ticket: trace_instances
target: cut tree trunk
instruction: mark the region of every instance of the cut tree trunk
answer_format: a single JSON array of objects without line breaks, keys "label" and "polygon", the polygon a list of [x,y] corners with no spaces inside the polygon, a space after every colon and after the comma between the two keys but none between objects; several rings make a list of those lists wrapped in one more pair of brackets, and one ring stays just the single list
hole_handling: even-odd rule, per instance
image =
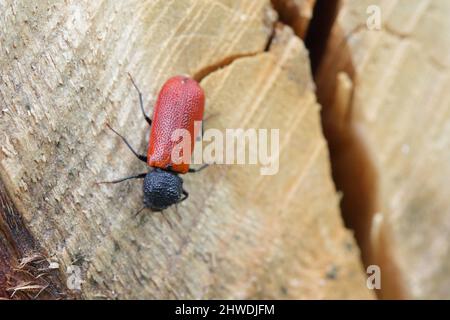
[{"label": "cut tree trunk", "polygon": [[[372,298],[352,233],[343,226],[339,210],[339,200],[332,181],[327,147],[322,132],[307,53],[300,39],[287,27],[279,26],[275,33],[276,14],[269,1],[66,1],[36,2],[7,0],[0,2],[0,31],[0,67],[0,174],[3,185],[0,222],[0,296],[10,298],[36,297],[124,298]],[[188,74],[200,81],[206,93],[206,128],[279,128],[281,154],[278,174],[262,177],[258,166],[213,165],[200,173],[185,176],[185,187],[190,193],[189,200],[163,213],[144,212],[138,217],[133,216],[142,206],[141,183],[132,181],[117,185],[97,186],[96,182],[143,172],[147,170],[106,127],[106,122],[125,135],[132,145],[144,152],[149,131],[139,109],[137,95],[126,73],[131,72],[144,94],[145,102],[151,112],[159,88],[167,78],[176,74]],[[48,274],[42,282],[35,272],[44,267]],[[73,286],[79,276],[82,282],[80,291]],[[29,271],[25,277],[20,268]]]},{"label": "cut tree trunk", "polygon": [[[338,189],[343,191],[343,212],[350,226],[355,229],[366,264],[377,264],[382,268],[382,298],[433,298],[448,299],[450,295],[450,201],[448,187],[450,172],[450,94],[448,89],[450,85],[450,2],[445,0],[421,1],[364,0],[360,1],[343,1],[339,16],[333,28],[324,57],[316,78],[319,100],[324,107],[323,116],[324,129],[330,145],[334,174]],[[365,22],[378,10],[381,15],[381,30],[369,30]],[[373,26],[374,19],[369,19],[369,26]]]}]

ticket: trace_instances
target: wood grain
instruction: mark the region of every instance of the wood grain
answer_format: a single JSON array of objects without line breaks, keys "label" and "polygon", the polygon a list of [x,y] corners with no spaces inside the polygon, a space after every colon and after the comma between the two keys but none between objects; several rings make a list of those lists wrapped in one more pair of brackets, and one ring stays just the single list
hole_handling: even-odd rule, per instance
[{"label": "wood grain", "polygon": [[[10,31],[0,34],[1,51],[0,70],[0,169],[2,180],[18,207],[25,224],[41,247],[58,261],[63,279],[69,266],[76,265],[82,269],[82,298],[372,298],[366,287],[358,251],[351,233],[343,227],[338,208],[338,197],[332,184],[326,144],[321,132],[318,105],[315,100],[307,53],[300,40],[285,28],[272,39],[276,16],[268,1],[130,1],[56,1],[34,4],[24,1],[1,1],[0,29]],[[206,116],[213,115],[206,127],[226,128],[243,127],[279,128],[282,151],[279,174],[269,177],[260,176],[257,166],[214,166],[196,175],[186,175],[185,186],[191,195],[188,201],[161,214],[146,212],[138,218],[132,217],[142,204],[141,184],[135,181],[113,186],[98,186],[94,183],[147,170],[104,125],[109,123],[128,138],[137,149],[145,150],[148,129],[140,113],[136,93],[127,77],[127,71],[133,75],[145,96],[145,102],[150,112],[158,89],[170,75],[187,73],[199,80],[207,93]]]},{"label": "wood grain", "polygon": [[[450,253],[449,238],[450,204],[447,187],[450,170],[449,84],[450,48],[449,21],[450,5],[448,1],[381,1],[344,1],[317,78],[319,98],[324,107],[324,126],[330,145],[338,187],[344,191],[343,208],[351,226],[355,228],[367,264],[377,263],[382,267],[382,298],[448,298],[450,294]],[[339,93],[339,73],[345,73],[352,83],[347,113],[338,111],[335,101]],[[366,21],[369,16],[366,12],[369,5],[376,5],[381,9],[382,30],[367,30]],[[342,117],[347,121],[344,128],[335,127]]]}]

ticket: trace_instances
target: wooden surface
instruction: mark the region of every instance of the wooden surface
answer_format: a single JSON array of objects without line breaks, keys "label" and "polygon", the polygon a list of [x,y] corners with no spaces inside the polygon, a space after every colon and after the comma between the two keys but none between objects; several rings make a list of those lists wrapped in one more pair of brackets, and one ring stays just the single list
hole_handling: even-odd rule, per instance
[{"label": "wooden surface", "polygon": [[43,254],[43,250],[30,233],[23,221],[20,214],[14,204],[10,199],[4,185],[0,182],[0,298],[33,299],[51,299],[74,298],[74,294],[66,292],[65,287],[60,278],[58,270],[59,264],[51,258]]},{"label": "wooden surface", "polygon": [[[339,201],[331,179],[328,152],[320,127],[319,107],[316,102],[307,53],[300,40],[287,28],[280,27],[272,40],[276,15],[268,1],[205,1],[95,1],[91,2],[55,1],[32,4],[27,1],[3,1],[0,5],[0,30],[1,53],[0,66],[0,175],[32,238],[39,244],[38,250],[57,263],[63,284],[68,266],[75,265],[82,269],[82,298],[370,298],[374,295],[367,290],[357,247],[350,231],[344,228],[338,208]],[[144,213],[138,218],[132,218],[143,202],[140,182],[129,182],[114,186],[96,186],[94,182],[140,172],[146,169],[104,125],[108,122],[141,150],[145,149],[148,130],[140,114],[136,94],[127,77],[127,72],[132,73],[145,95],[145,102],[150,111],[158,89],[170,75],[186,73],[201,81],[207,96],[206,116],[213,115],[206,127],[279,128],[281,149],[280,172],[274,176],[261,176],[257,166],[214,166],[196,175],[186,175],[185,186],[191,195],[188,201],[161,214]]]},{"label": "wooden surface", "polygon": [[[324,124],[330,145],[338,188],[344,191],[343,208],[350,225],[355,228],[367,264],[377,263],[382,269],[382,298],[450,298],[450,204],[448,186],[450,171],[450,94],[450,33],[450,2],[444,0],[418,1],[343,1],[327,50],[316,80],[320,101],[324,107]],[[366,21],[369,16],[366,12],[369,5],[376,5],[380,7],[382,26],[381,31],[367,30]]]},{"label": "wooden surface", "polygon": [[288,25],[292,28],[296,35],[304,39],[308,30],[309,24],[313,16],[313,10],[316,0],[271,0],[272,3],[279,16],[279,19],[284,23]]}]

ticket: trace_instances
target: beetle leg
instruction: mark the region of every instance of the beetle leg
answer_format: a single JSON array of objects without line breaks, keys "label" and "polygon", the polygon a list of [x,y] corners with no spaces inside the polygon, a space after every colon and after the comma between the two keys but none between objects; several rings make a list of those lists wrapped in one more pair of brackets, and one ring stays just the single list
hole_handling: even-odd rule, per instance
[{"label": "beetle leg", "polygon": [[115,184],[129,180],[134,179],[144,179],[147,174],[148,173],[144,173],[140,174],[123,178],[116,180],[110,181],[106,181],[98,182],[95,184]]},{"label": "beetle leg", "polygon": [[161,169],[166,171],[169,172],[170,172],[176,175],[179,175],[179,172],[173,170],[173,166],[172,165],[168,165],[165,169]]},{"label": "beetle leg", "polygon": [[210,166],[208,165],[210,164],[205,164],[200,167],[198,168],[189,168],[189,171],[187,172],[192,173],[196,173],[201,171]]},{"label": "beetle leg", "polygon": [[182,190],[183,196],[177,203],[180,203],[184,201],[189,197],[189,193],[185,190],[184,189]]},{"label": "beetle leg", "polygon": [[[210,164],[205,164],[198,168],[189,168],[188,172],[191,173],[196,173],[201,171],[210,166]],[[172,173],[177,175],[180,173],[175,171],[174,171],[171,165],[170,165],[166,167],[168,168],[162,169],[164,170]]]},{"label": "beetle leg", "polygon": [[137,158],[146,163],[147,163],[147,158],[145,155],[141,155],[139,154],[135,151],[124,137],[116,131],[108,124],[107,125],[110,130],[111,130],[122,139],[122,140],[128,147],[133,153]]},{"label": "beetle leg", "polygon": [[139,215],[146,207],[145,206],[143,207],[138,211],[134,214],[134,217],[140,216]]},{"label": "beetle leg", "polygon": [[148,124],[151,126],[152,122],[151,118],[145,113],[143,101],[143,96],[140,90],[134,80],[130,73],[128,73],[128,74],[133,85],[138,93],[140,103],[140,107],[143,115]]}]

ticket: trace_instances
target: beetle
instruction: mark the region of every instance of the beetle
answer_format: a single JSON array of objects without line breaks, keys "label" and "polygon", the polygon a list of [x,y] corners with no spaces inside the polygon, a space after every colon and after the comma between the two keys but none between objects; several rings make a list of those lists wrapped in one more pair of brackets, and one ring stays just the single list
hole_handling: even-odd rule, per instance
[{"label": "beetle", "polygon": [[136,157],[147,164],[151,168],[148,172],[112,181],[102,182],[115,184],[132,179],[143,179],[143,202],[144,206],[137,214],[146,208],[156,211],[161,211],[175,204],[181,203],[187,199],[189,194],[183,187],[183,180],[179,175],[191,172],[198,172],[209,166],[206,164],[197,169],[191,168],[189,163],[173,161],[172,156],[173,149],[178,142],[171,137],[176,129],[188,130],[191,138],[190,144],[191,152],[194,148],[195,138],[198,132],[194,122],[203,120],[205,100],[205,94],[197,81],[188,76],[181,75],[172,77],[166,81],[159,92],[152,119],[145,113],[143,102],[143,96],[131,75],[129,74],[130,79],[138,94],[141,111],[146,121],[151,128],[148,150],[146,155],[139,155],[123,136],[107,124],[108,128],[118,135]]}]

